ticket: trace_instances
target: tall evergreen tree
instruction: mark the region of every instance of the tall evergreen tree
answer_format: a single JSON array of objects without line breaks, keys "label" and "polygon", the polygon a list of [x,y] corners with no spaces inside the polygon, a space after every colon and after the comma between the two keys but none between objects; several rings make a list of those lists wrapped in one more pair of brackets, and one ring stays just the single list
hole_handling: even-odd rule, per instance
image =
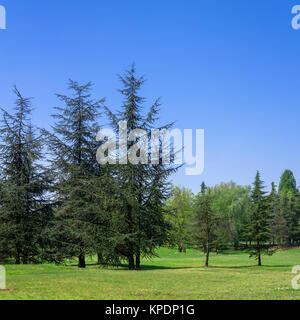
[{"label": "tall evergreen tree", "polygon": [[53,236],[53,240],[56,245],[54,253],[58,258],[69,258],[78,257],[78,266],[82,268],[86,266],[85,258],[86,254],[94,253],[95,249],[95,234],[99,235],[99,229],[106,224],[108,219],[107,212],[102,215],[101,206],[101,201],[99,173],[99,168],[96,161],[96,135],[99,128],[96,121],[100,113],[100,109],[103,105],[104,99],[96,101],[91,98],[91,83],[81,85],[77,81],[69,80],[69,88],[74,94],[70,97],[65,95],[57,94],[58,98],[64,103],[64,107],[56,107],[57,113],[53,116],[57,121],[53,127],[54,133],[51,137],[51,142],[50,146],[53,153],[53,160],[52,158],[53,169],[57,173],[56,190],[56,197],[58,208],[56,212],[56,223],[52,232]]},{"label": "tall evergreen tree", "polygon": [[270,254],[274,253],[269,249],[268,242],[270,238],[269,213],[265,193],[263,190],[263,183],[260,178],[260,174],[258,171],[255,178],[254,187],[252,193],[252,211],[249,228],[250,236],[252,240],[252,249],[251,256],[255,256],[258,262],[258,266],[262,266],[261,255],[266,253],[270,255]]},{"label": "tall evergreen tree", "polygon": [[51,183],[49,172],[42,164],[43,154],[44,137],[31,125],[31,99],[23,97],[17,88],[18,87],[14,87],[14,92],[16,96],[15,109],[15,113],[11,115],[4,110],[1,129],[1,143],[0,147],[1,153],[1,173],[2,177],[0,194],[1,198],[0,215],[0,259],[10,258],[14,258],[16,264],[34,262],[40,261],[40,247],[41,241],[46,239],[41,239],[41,234],[52,218],[50,202],[47,198],[48,193]]},{"label": "tall evergreen tree", "polygon": [[[168,225],[164,217],[165,202],[169,195],[169,184],[168,179],[171,173],[175,171],[176,167],[163,165],[161,155],[158,160],[157,164],[150,163],[150,154],[147,154],[145,164],[140,161],[136,164],[128,163],[124,165],[115,166],[117,170],[116,174],[120,188],[120,193],[121,205],[119,209],[119,228],[115,236],[115,250],[122,257],[128,261],[129,269],[140,269],[140,265],[141,255],[148,257],[153,256],[156,247],[163,244],[166,241]],[[157,99],[148,112],[144,113],[144,109],[143,104],[146,100],[138,94],[145,82],[144,77],[137,77],[134,63],[130,70],[126,71],[124,75],[119,77],[122,84],[123,88],[119,91],[124,98],[124,102],[119,112],[115,114],[107,108],[107,114],[116,133],[118,134],[119,124],[122,121],[127,123],[127,138],[134,129],[140,129],[147,133],[146,140],[149,145],[151,129],[155,129],[154,126],[158,118],[160,103]],[[129,155],[129,151],[141,137],[134,141],[127,141],[125,153],[125,160]],[[162,127],[166,129],[171,128],[171,123]],[[137,154],[140,154],[141,150],[137,150]]]},{"label": "tall evergreen tree", "polygon": [[217,237],[218,226],[220,222],[220,217],[214,213],[212,206],[213,204],[213,200],[211,191],[207,188],[204,181],[201,186],[201,192],[196,197],[194,207],[194,216],[192,220],[192,229],[194,241],[199,245],[203,245],[205,250],[206,256],[205,266],[208,267],[209,263],[209,258],[211,249],[215,244]]}]

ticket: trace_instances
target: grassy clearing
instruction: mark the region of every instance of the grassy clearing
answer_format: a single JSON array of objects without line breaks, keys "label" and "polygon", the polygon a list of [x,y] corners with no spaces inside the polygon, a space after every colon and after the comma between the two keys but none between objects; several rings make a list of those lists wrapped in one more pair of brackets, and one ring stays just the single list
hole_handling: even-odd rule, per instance
[{"label": "grassy clearing", "polygon": [[291,281],[294,276],[291,272],[293,266],[300,265],[300,248],[280,251],[271,257],[263,257],[264,267],[255,267],[255,260],[249,259],[247,253],[230,251],[218,255],[211,254],[211,268],[203,268],[205,258],[202,252],[190,249],[186,254],[179,253],[175,250],[162,248],[159,252],[160,258],[156,258],[151,261],[143,261],[143,271],[128,271],[122,268],[114,269],[104,269],[94,265],[89,266],[84,270],[79,270],[76,266],[34,265],[20,266],[6,265],[7,275],[7,286],[10,290],[0,293],[0,300],[12,299],[23,300],[33,299],[37,300],[54,299],[77,299],[86,300],[101,299],[105,300],[112,299],[122,300],[131,299],[214,299],[300,299],[300,290],[292,290]]}]

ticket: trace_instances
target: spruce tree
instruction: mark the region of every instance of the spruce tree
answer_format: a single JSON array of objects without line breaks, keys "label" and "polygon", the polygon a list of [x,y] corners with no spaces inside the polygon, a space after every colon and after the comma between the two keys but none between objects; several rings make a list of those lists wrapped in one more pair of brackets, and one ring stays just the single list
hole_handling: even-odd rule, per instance
[{"label": "spruce tree", "polygon": [[45,143],[45,137],[36,129],[31,125],[31,99],[23,97],[17,88],[18,87],[14,87],[14,92],[16,96],[15,111],[12,115],[3,110],[3,116],[1,128],[1,143],[0,147],[1,153],[1,173],[2,177],[0,194],[1,198],[0,217],[0,259],[14,258],[16,264],[34,262],[40,261],[41,246],[41,242],[46,240],[41,238],[43,231],[52,219],[51,206],[48,196],[48,192],[51,186],[51,181],[49,172],[42,164],[44,159],[43,154],[43,147]]},{"label": "spruce tree", "polygon": [[[129,270],[140,269],[140,264],[141,256],[150,257],[155,254],[155,249],[166,241],[168,224],[164,217],[165,202],[169,196],[170,185],[168,180],[170,175],[177,169],[175,166],[162,164],[161,155],[157,164],[150,163],[150,154],[146,154],[147,164],[140,162],[136,164],[129,163],[116,165],[116,176],[120,190],[120,199],[121,203],[118,212],[119,226],[115,236],[115,250],[120,256],[128,261]],[[117,135],[120,121],[127,122],[127,136],[135,129],[145,130],[147,134],[146,139],[149,144],[150,140],[150,134],[158,118],[160,103],[157,99],[148,112],[145,112],[144,105],[145,99],[140,96],[139,92],[142,88],[145,82],[145,78],[137,76],[134,63],[130,70],[126,71],[124,75],[119,77],[123,87],[119,91],[123,97],[124,101],[118,113],[114,114],[110,109],[106,108],[107,114]],[[125,159],[129,154],[129,149],[137,143],[133,141],[127,141],[126,145],[127,149]],[[166,129],[170,128],[172,123],[161,127]]]},{"label": "spruce tree", "polygon": [[201,191],[196,197],[194,207],[194,215],[192,221],[192,231],[194,240],[197,245],[203,245],[206,256],[205,266],[208,267],[209,263],[209,258],[211,249],[215,246],[215,242],[217,238],[218,226],[220,221],[220,217],[214,213],[213,208],[213,199],[212,195],[211,190],[207,189],[204,181],[201,186]]},{"label": "spruce tree", "polygon": [[262,266],[262,262],[261,258],[262,254],[273,254],[272,250],[269,249],[268,242],[270,238],[269,214],[267,200],[265,196],[265,192],[263,190],[263,183],[260,178],[260,174],[258,171],[255,178],[254,187],[252,193],[252,210],[250,222],[249,227],[249,231],[252,244],[252,251],[250,257],[254,256],[258,262],[258,266]]},{"label": "spruce tree", "polygon": [[104,99],[96,101],[91,98],[92,83],[82,84],[69,79],[69,88],[74,95],[70,96],[58,94],[57,96],[65,105],[56,108],[57,112],[54,116],[56,122],[53,128],[54,132],[50,140],[50,147],[53,153],[52,166],[57,175],[56,188],[56,201],[57,205],[56,216],[56,222],[52,232],[55,247],[52,253],[57,259],[78,257],[78,265],[81,269],[86,266],[85,258],[86,254],[93,254],[98,246],[95,242],[95,235],[99,235],[99,231],[107,222],[108,218],[101,208],[102,197],[100,192],[101,182],[99,178],[99,167],[96,161],[96,135],[99,128],[96,121],[100,114],[100,109],[103,105]]}]

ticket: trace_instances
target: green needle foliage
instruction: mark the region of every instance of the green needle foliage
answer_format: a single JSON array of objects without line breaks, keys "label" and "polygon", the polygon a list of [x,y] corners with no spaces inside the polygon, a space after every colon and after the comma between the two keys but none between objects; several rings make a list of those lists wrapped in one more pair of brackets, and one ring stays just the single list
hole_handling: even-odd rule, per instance
[{"label": "green needle foliage", "polygon": [[[129,270],[140,269],[140,264],[141,256],[150,257],[155,254],[155,249],[164,243],[167,237],[168,224],[164,218],[165,202],[169,196],[169,185],[168,178],[177,168],[171,165],[165,166],[162,162],[161,155],[157,164],[150,164],[150,154],[148,154],[148,165],[142,163],[121,165],[116,167],[116,177],[120,190],[120,197],[121,205],[118,211],[119,217],[119,227],[116,231],[115,251],[123,258],[128,260]],[[151,130],[158,118],[160,103],[157,99],[148,112],[144,112],[144,105],[145,99],[139,96],[139,92],[142,88],[145,82],[144,77],[138,77],[134,65],[124,75],[119,77],[123,87],[119,91],[123,97],[124,101],[119,112],[115,114],[106,107],[107,114],[116,133],[118,133],[119,126],[119,122],[123,121],[127,122],[127,137],[134,129],[143,129],[147,134],[146,139],[149,144]],[[127,152],[142,138],[138,136],[136,141],[127,141]],[[173,124],[169,124],[160,128],[170,128]],[[137,149],[137,156],[141,151]]]},{"label": "green needle foliage", "polygon": [[[87,257],[97,257],[97,263],[105,266],[127,264],[130,270],[141,270],[141,258],[151,258],[156,256],[158,248],[163,245],[176,246],[180,252],[187,252],[192,246],[205,252],[205,265],[208,266],[211,252],[219,253],[228,248],[249,250],[261,267],[263,254],[272,254],[275,246],[295,246],[300,244],[300,194],[292,171],[286,169],[281,178],[278,193],[274,182],[270,195],[266,194],[258,171],[252,192],[250,186],[243,187],[231,182],[208,188],[202,183],[201,192],[195,197],[189,189],[170,186],[170,177],[179,168],[175,164],[176,146],[163,138],[164,130],[171,129],[174,123],[160,125],[160,110],[161,104],[159,98],[147,108],[141,93],[146,79],[137,75],[134,64],[130,69],[119,77],[122,87],[119,91],[123,101],[118,111],[114,112],[104,105],[105,99],[95,100],[91,96],[92,83],[81,84],[73,80],[69,81],[70,95],[57,94],[62,105],[56,108],[55,123],[50,132],[35,128],[31,123],[31,99],[23,97],[15,86],[14,91],[16,96],[15,111],[11,114],[2,109],[0,154],[0,261],[13,261],[17,264],[37,263],[46,261],[60,263],[70,259],[78,259],[78,267],[85,268]],[[105,155],[109,159],[111,144],[96,138],[100,128],[98,122],[104,110],[117,137],[121,139],[120,122],[127,125],[125,144],[116,143],[117,164],[97,162],[99,147],[108,146]],[[154,147],[152,138],[153,128],[162,130]],[[155,156],[152,152],[155,147],[160,150]],[[166,156],[170,157],[170,164],[165,164]]]},{"label": "green needle foliage", "polygon": [[0,147],[1,153],[1,173],[2,179],[0,187],[0,198],[1,202],[0,211],[0,260],[14,258],[15,264],[34,262],[39,261],[41,244],[45,239],[41,238],[41,234],[48,224],[52,217],[51,206],[47,196],[50,189],[51,183],[49,172],[42,164],[43,159],[43,147],[45,137],[32,127],[30,118],[32,109],[31,106],[31,99],[23,97],[16,87],[14,87],[14,92],[16,96],[15,111],[12,115],[3,110],[3,116],[1,128],[1,143]]},{"label": "green needle foliage", "polygon": [[267,202],[263,188],[263,183],[260,178],[260,174],[258,171],[255,178],[254,187],[252,193],[252,211],[250,220],[249,229],[250,237],[252,241],[252,250],[250,256],[254,256],[258,262],[258,266],[262,266],[262,262],[261,258],[262,254],[267,254],[271,255],[274,252],[269,248],[268,242],[270,239],[269,213]]},{"label": "green needle foliage", "polygon": [[214,212],[213,207],[213,196],[211,190],[207,188],[204,181],[201,186],[201,192],[197,195],[195,199],[194,210],[194,216],[192,226],[193,233],[195,241],[199,246],[203,246],[206,257],[205,266],[208,267],[209,263],[209,258],[211,249],[215,246],[215,242],[217,238],[217,232],[220,221],[220,217]]},{"label": "green needle foliage", "polygon": [[56,108],[57,112],[54,116],[56,123],[53,129],[55,134],[50,137],[50,147],[53,153],[52,166],[57,175],[56,184],[56,197],[57,209],[55,213],[56,222],[52,232],[55,245],[53,252],[55,260],[66,258],[78,257],[78,266],[82,268],[86,267],[85,258],[86,254],[93,254],[99,243],[95,239],[109,218],[102,210],[101,203],[102,198],[100,190],[101,184],[99,180],[100,170],[96,163],[96,148],[95,137],[99,128],[96,121],[100,114],[100,109],[103,105],[104,100],[95,101],[91,99],[91,83],[80,85],[77,81],[69,80],[69,89],[73,92],[73,96],[57,95],[65,106]]}]

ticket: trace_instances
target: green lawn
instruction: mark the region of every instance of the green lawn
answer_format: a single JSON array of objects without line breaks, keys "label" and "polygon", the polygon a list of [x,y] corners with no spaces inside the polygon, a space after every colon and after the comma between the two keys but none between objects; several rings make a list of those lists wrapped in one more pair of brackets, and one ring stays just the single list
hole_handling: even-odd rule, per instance
[{"label": "green lawn", "polygon": [[89,266],[84,270],[80,270],[75,266],[35,265],[22,266],[6,265],[8,291],[0,292],[0,299],[82,299],[115,299],[119,300],[134,299],[266,299],[300,299],[300,290],[294,290],[291,286],[291,281],[294,276],[291,272],[293,266],[300,265],[300,248],[280,251],[271,257],[263,257],[264,267],[256,267],[254,260],[250,259],[246,253],[230,251],[219,255],[212,254],[210,262],[211,268],[203,268],[204,256],[202,252],[190,249],[186,254],[178,252],[174,249],[159,249],[160,258],[156,258],[151,261],[143,261],[143,271],[128,271],[124,269],[105,269],[95,266]]}]

